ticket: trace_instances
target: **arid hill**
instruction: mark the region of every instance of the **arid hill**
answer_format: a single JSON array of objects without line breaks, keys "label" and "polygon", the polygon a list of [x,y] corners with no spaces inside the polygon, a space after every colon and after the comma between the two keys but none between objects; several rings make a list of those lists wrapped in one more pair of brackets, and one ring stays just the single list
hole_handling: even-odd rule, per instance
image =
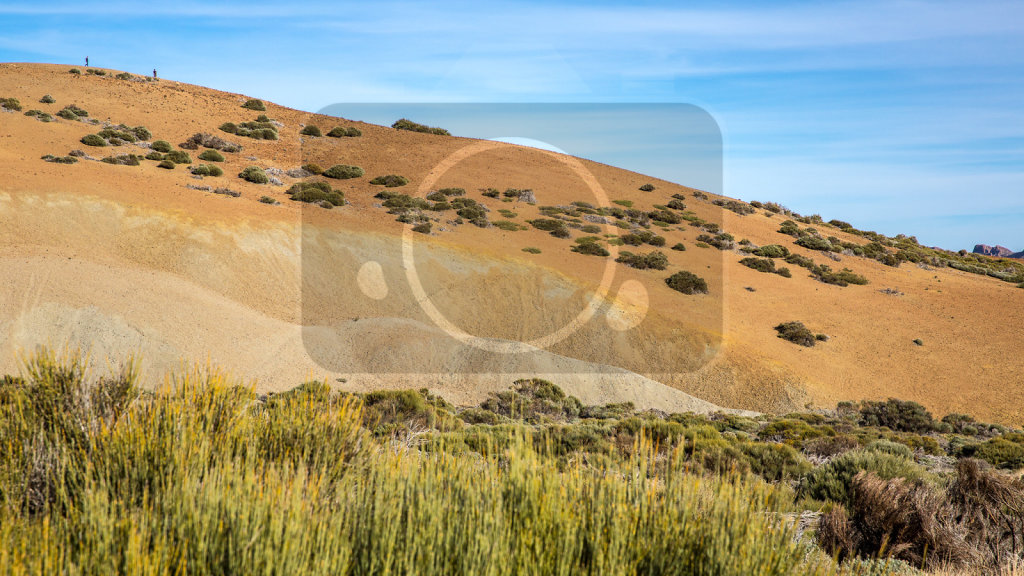
[{"label": "arid hill", "polygon": [[[310,378],[328,378],[341,388],[428,387],[456,402],[475,402],[523,375],[544,375],[588,403],[633,401],[637,406],[675,410],[739,409],[773,411],[832,406],[838,401],[895,397],[920,402],[937,414],[964,412],[989,420],[1020,424],[1024,409],[1024,362],[1012,353],[1024,340],[1024,294],[1011,261],[939,255],[906,237],[891,239],[863,233],[843,223],[795,215],[774,205],[737,202],[617,168],[524,147],[383,127],[265,104],[243,107],[249,97],[166,80],[154,81],[115,72],[71,74],[69,65],[1,64],[0,97],[17,99],[0,112],[0,370],[15,370],[21,353],[40,344],[86,347],[100,366],[137,352],[146,370],[158,375],[182,362],[209,361],[280,391]],[[802,321],[816,346],[805,347],[779,337],[776,325]],[[686,271],[705,281],[707,293],[682,294],[665,281]],[[328,171],[329,178],[300,169],[313,163]]]}]

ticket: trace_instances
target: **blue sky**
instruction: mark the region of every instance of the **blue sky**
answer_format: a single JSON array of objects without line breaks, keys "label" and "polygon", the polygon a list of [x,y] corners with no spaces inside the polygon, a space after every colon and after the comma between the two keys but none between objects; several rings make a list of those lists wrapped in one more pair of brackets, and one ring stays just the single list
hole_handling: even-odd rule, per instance
[{"label": "blue sky", "polygon": [[[861,228],[917,235],[921,242],[959,250],[980,242],[1024,249],[1024,4],[1017,2],[950,2],[762,3],[468,2],[421,4],[408,2],[334,3],[195,2],[183,0],[156,6],[135,2],[54,1],[43,3],[5,2],[0,8],[0,60],[80,63],[87,54],[95,65],[145,73],[156,67],[163,77],[241,92],[313,112],[335,102],[505,102],[690,103],[704,108],[720,127],[724,149],[723,192],[733,197],[779,201],[797,211],[847,220]],[[631,168],[629,150],[605,150],[595,159]]]}]

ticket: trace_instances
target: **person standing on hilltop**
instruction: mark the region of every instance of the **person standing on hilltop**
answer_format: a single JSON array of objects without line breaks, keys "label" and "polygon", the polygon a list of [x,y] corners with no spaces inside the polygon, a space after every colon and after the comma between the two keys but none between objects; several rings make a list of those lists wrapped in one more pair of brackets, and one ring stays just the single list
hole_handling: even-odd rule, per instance
[{"label": "person standing on hilltop", "polygon": [[85,58],[85,66],[88,67],[89,65],[89,58],[87,55]]},{"label": "person standing on hilltop", "polygon": [[156,79],[157,77],[157,71],[154,67],[153,72],[153,78]]}]

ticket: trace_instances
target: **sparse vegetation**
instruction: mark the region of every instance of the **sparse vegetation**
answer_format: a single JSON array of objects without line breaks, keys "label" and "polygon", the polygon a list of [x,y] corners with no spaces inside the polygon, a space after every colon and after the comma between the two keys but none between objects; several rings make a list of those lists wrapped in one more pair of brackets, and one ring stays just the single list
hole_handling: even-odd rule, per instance
[{"label": "sparse vegetation", "polygon": [[364,174],[364,170],[358,166],[344,165],[339,164],[333,166],[322,172],[322,175],[329,178],[338,179],[349,179],[362,177]]},{"label": "sparse vegetation", "polygon": [[647,192],[650,192],[655,190],[655,186],[654,185],[649,183],[645,183],[639,187],[639,190]]},{"label": "sparse vegetation", "polygon": [[788,268],[785,267],[776,269],[774,261],[769,258],[746,257],[740,260],[739,263],[749,268],[766,273],[775,273],[788,278],[791,277],[791,273]]},{"label": "sparse vegetation", "polygon": [[250,99],[243,103],[241,108],[257,111],[266,111],[266,107],[263,101],[256,99]]},{"label": "sparse vegetation", "polygon": [[108,145],[108,141],[96,134],[90,134],[81,138],[80,142],[88,146],[100,147],[104,147]]},{"label": "sparse vegetation", "polygon": [[536,229],[545,231],[558,238],[570,238],[570,233],[565,223],[560,220],[544,218],[538,218],[540,219],[528,220],[528,223]]},{"label": "sparse vegetation", "polygon": [[262,168],[255,166],[249,166],[239,173],[238,177],[249,182],[257,184],[266,184],[270,181],[265,172]]},{"label": "sparse vegetation", "polygon": [[199,154],[198,159],[209,162],[223,162],[226,158],[216,150],[208,149]]},{"label": "sparse vegetation", "polygon": [[344,193],[339,190],[333,188],[326,182],[320,181],[298,182],[288,189],[286,193],[290,196],[292,200],[309,203],[314,203],[327,202],[332,206],[344,206],[345,202]]},{"label": "sparse vegetation", "polygon": [[236,153],[242,151],[242,146],[238,144],[207,133],[197,133],[179,145],[182,149],[191,150],[196,150],[202,147],[211,149],[227,153]]},{"label": "sparse vegetation", "polygon": [[176,164],[191,164],[192,160],[190,156],[185,152],[181,150],[173,150],[167,153],[166,152],[164,159],[175,163]]},{"label": "sparse vegetation", "polygon": [[39,102],[41,103],[48,104],[52,104],[56,102],[56,100],[49,94],[47,94],[40,98]]},{"label": "sparse vegetation", "polygon": [[305,125],[300,132],[301,135],[316,137],[321,137],[323,135],[319,127],[312,125]]},{"label": "sparse vegetation", "polygon": [[301,170],[302,169],[314,175],[321,175],[323,172],[323,168],[319,164],[313,163],[308,163],[301,166]]},{"label": "sparse vegetation", "polygon": [[278,140],[278,131],[277,126],[271,121],[254,121],[238,123],[227,122],[218,127],[221,131],[243,137],[246,137],[258,140]]},{"label": "sparse vegetation", "polygon": [[414,122],[404,118],[401,118],[390,126],[395,129],[432,134],[449,136],[451,134],[446,130],[441,128],[428,126]]},{"label": "sparse vegetation", "polygon": [[394,187],[399,187],[407,185],[409,183],[408,179],[399,175],[390,174],[376,177],[370,181],[370,184],[378,185],[382,185],[389,188]]},{"label": "sparse vegetation", "polygon": [[571,249],[571,251],[582,254],[604,257],[606,257],[610,255],[609,251],[601,245],[598,238],[594,237],[583,237],[577,239],[574,246]]},{"label": "sparse vegetation", "polygon": [[708,287],[706,281],[693,273],[685,270],[677,272],[665,280],[666,284],[672,289],[687,295],[700,294],[708,294]]},{"label": "sparse vegetation", "polygon": [[41,159],[47,162],[53,163],[66,164],[73,164],[79,161],[75,156],[65,156],[61,157],[47,154],[41,157]]},{"label": "sparse vegetation", "polygon": [[626,251],[622,251],[616,261],[624,264],[630,267],[643,270],[646,269],[665,270],[668,265],[668,259],[666,255],[659,251],[654,251],[644,254],[636,254]]},{"label": "sparse vegetation", "polygon": [[157,167],[165,169],[173,169],[177,166],[176,165],[175,163],[169,160],[162,160],[157,166]]},{"label": "sparse vegetation", "polygon": [[809,347],[813,347],[817,341],[815,334],[810,331],[802,322],[795,321],[779,324],[774,328],[778,333],[778,337],[802,346]]},{"label": "sparse vegetation", "polygon": [[723,232],[713,235],[702,234],[697,237],[697,241],[716,248],[720,250],[730,250],[735,247],[734,238],[731,234]]},{"label": "sparse vegetation", "polygon": [[172,145],[168,142],[164,140],[157,140],[151,143],[151,149],[157,152],[164,153],[170,153],[173,149]]},{"label": "sparse vegetation", "polygon": [[524,247],[521,251],[526,252],[532,254],[539,254],[542,252],[539,248],[533,247]]},{"label": "sparse vegetation", "polygon": [[133,154],[124,154],[122,155],[109,156],[101,159],[102,162],[115,165],[134,166],[139,166],[141,157]]},{"label": "sparse vegetation", "polygon": [[191,169],[191,173],[195,175],[204,176],[218,177],[223,175],[223,170],[218,166],[210,164],[201,164]]},{"label": "sparse vegetation", "polygon": [[331,129],[327,134],[328,137],[338,138],[345,137],[358,137],[362,135],[361,131],[354,127],[342,127],[338,126]]}]

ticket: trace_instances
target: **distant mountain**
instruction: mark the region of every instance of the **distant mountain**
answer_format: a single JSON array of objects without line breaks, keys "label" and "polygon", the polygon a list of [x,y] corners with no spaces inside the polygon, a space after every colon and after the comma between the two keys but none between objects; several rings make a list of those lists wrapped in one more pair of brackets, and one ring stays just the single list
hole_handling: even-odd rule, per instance
[{"label": "distant mountain", "polygon": [[1020,252],[1013,252],[1012,250],[1000,245],[990,246],[983,244],[979,244],[974,247],[973,253],[995,257],[1004,258],[1015,258],[1020,259],[1024,258],[1024,251]]}]

